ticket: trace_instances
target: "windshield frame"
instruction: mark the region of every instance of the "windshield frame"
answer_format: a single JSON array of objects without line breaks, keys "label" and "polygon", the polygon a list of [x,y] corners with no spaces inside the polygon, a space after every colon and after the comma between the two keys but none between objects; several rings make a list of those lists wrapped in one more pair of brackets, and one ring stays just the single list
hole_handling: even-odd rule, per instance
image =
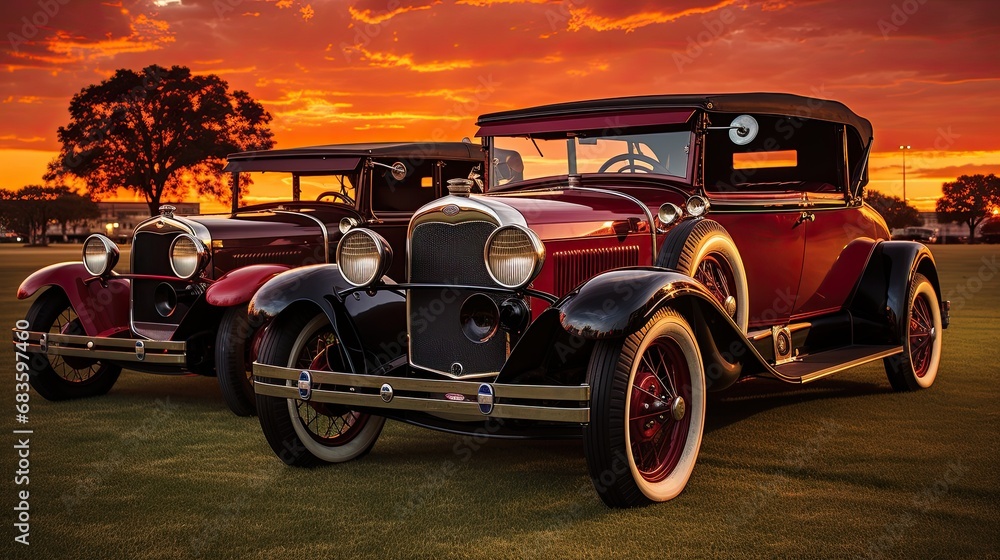
[{"label": "windshield frame", "polygon": [[[607,131],[579,130],[568,130],[555,133],[537,133],[485,136],[482,143],[486,146],[489,160],[488,173],[489,191],[514,189],[520,186],[576,175],[582,177],[631,178],[641,180],[666,180],[693,185],[697,166],[698,133],[689,125],[678,127],[631,127],[624,129]],[[644,172],[586,171],[581,174],[578,170],[579,161],[577,157],[581,146],[590,146],[580,142],[580,138],[601,139],[618,142],[637,141],[655,136],[680,133],[687,134],[683,175],[657,172]],[[542,175],[501,183],[503,173],[498,173],[497,165],[511,153],[516,153],[522,160],[531,157],[537,158],[540,150],[543,158],[551,157],[548,150],[564,142],[566,147],[558,152],[559,157],[552,159],[566,163],[563,173]],[[515,139],[521,142],[528,141],[528,155],[523,149],[513,150],[505,149],[502,145],[502,139]],[[639,165],[646,167],[650,166],[639,159]]]}]

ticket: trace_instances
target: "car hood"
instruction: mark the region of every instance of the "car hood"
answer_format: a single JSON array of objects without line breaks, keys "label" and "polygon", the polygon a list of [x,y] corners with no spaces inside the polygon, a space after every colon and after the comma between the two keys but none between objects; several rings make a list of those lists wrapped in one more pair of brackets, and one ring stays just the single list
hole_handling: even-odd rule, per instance
[{"label": "car hood", "polygon": [[573,239],[591,236],[619,235],[628,232],[647,232],[656,224],[650,224],[660,205],[666,202],[682,205],[685,198],[683,191],[670,188],[639,187],[626,189],[617,188],[613,190],[596,187],[556,187],[551,189],[497,193],[475,197],[489,204],[501,203],[515,209],[524,219],[526,223],[542,240]]},{"label": "car hood", "polygon": [[315,239],[323,236],[325,225],[314,216],[305,212],[262,211],[232,215],[218,215],[187,217],[183,219],[204,225],[210,234],[214,248],[223,247],[227,248],[271,246],[297,244],[306,239]]}]

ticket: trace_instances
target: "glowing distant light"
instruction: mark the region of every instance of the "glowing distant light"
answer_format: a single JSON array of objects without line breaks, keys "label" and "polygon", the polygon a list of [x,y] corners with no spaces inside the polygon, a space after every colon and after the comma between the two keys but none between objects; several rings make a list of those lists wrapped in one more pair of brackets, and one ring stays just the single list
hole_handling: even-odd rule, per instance
[{"label": "glowing distant light", "polygon": [[182,0],[153,0],[153,4],[157,7],[165,7],[174,5],[178,6],[182,4]]}]

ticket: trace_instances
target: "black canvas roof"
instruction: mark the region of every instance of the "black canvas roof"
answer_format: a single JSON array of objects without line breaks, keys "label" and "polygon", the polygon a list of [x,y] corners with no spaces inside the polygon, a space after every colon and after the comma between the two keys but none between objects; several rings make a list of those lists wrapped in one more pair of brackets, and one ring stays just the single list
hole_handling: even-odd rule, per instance
[{"label": "black canvas roof", "polygon": [[270,150],[253,151],[230,154],[224,171],[231,172],[270,171],[291,172],[318,172],[322,171],[341,172],[353,169],[362,158],[372,156],[389,158],[412,159],[484,159],[480,144],[463,142],[386,142],[378,143],[337,144]]},{"label": "black canvas roof", "polygon": [[674,107],[688,107],[712,112],[764,114],[780,116],[792,116],[841,123],[854,128],[861,140],[863,146],[867,146],[872,135],[872,126],[868,120],[856,114],[840,102],[782,93],[730,93],[724,94],[689,95],[652,95],[591,100],[561,103],[480,115],[477,126],[486,126],[522,120],[535,120],[550,117],[563,117],[628,111],[659,110]]}]

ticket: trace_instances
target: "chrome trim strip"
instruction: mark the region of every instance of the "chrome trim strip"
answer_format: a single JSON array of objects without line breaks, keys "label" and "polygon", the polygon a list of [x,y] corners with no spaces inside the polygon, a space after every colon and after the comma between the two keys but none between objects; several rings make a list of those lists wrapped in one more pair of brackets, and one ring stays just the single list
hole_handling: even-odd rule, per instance
[{"label": "chrome trim strip", "polygon": [[590,187],[568,186],[568,190],[576,190],[607,194],[627,199],[636,204],[645,214],[647,218],[651,238],[652,256],[652,262],[655,262],[658,255],[656,235],[657,235],[657,229],[652,212],[645,204],[635,197],[626,193],[612,190]]},{"label": "chrome trim strip", "polygon": [[[123,362],[185,366],[187,362],[186,349],[186,341],[151,341],[131,339],[97,337],[36,332],[28,331],[28,351],[53,355],[104,359]],[[142,343],[145,357],[139,357],[137,350],[137,343]]]},{"label": "chrome trim strip", "polygon": [[[467,416],[472,420],[484,418],[476,399],[481,381],[454,381],[359,375],[347,373],[307,370],[312,377],[313,384],[337,385],[347,390],[313,389],[310,401],[363,407],[459,414]],[[578,407],[556,407],[519,404],[496,404],[488,417],[575,423],[588,423],[590,414],[589,405],[590,387],[586,385],[572,386],[541,386],[492,384],[497,399],[554,400],[577,402]],[[278,379],[284,382],[296,380],[303,370],[253,363],[254,389],[257,394],[289,399],[298,399],[298,392],[295,386],[265,382],[258,378]],[[458,393],[471,398],[465,401],[450,401],[443,397],[401,396],[402,391],[437,394]],[[362,393],[355,391],[359,388],[379,391],[384,383],[390,383],[395,393],[390,402],[385,402],[378,392]]]},{"label": "chrome trim strip", "polygon": [[323,235],[324,241],[324,253],[325,263],[330,264],[330,238],[328,230],[325,223],[324,223],[316,217],[306,213],[281,210],[274,210],[273,213],[290,214],[306,217],[312,220],[318,224]]}]

